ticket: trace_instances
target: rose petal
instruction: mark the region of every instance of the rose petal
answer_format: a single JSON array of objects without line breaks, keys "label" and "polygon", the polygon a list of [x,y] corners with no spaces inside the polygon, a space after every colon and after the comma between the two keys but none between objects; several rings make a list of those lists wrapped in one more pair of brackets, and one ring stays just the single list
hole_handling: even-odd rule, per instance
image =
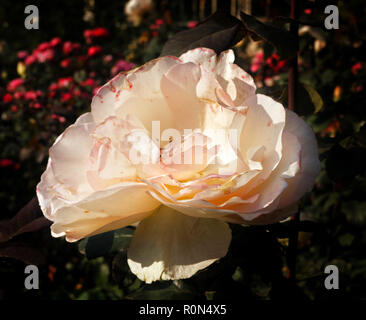
[{"label": "rose petal", "polygon": [[211,219],[193,218],[180,213],[164,206],[162,206],[159,210],[141,222],[137,228],[128,251],[128,263],[133,273],[140,279],[148,283],[159,280],[171,280],[189,278],[198,271],[205,268],[220,258],[226,255],[231,239],[231,233],[230,229],[226,223]]},{"label": "rose petal", "polygon": [[90,135],[95,128],[95,122],[85,122],[86,119],[91,120],[89,115],[67,128],[62,135],[57,138],[54,144],[50,149],[49,154],[51,160],[50,169],[53,170],[54,178],[61,183],[72,193],[81,195],[93,192],[87,180],[86,174],[86,170],[88,163],[89,155],[93,142],[93,140]]},{"label": "rose petal", "polygon": [[[318,174],[319,174],[321,167],[318,155],[317,143],[315,135],[313,131],[309,125],[292,111],[286,109],[286,124],[284,132],[288,132],[295,136],[301,145],[300,164],[299,162],[300,169],[293,178],[287,180],[288,187],[281,196],[281,199],[279,207],[284,208],[299,200],[313,185]],[[285,154],[294,152],[294,150],[288,150],[284,149]]]},{"label": "rose petal", "polygon": [[148,189],[147,185],[140,183],[124,183],[105,190],[96,192],[92,194],[88,197],[80,201],[72,203],[57,210],[56,214],[52,216],[53,225],[52,226],[53,236],[59,236],[66,235],[67,241],[75,241],[80,239],[97,233],[120,228],[139,221],[147,216],[161,204],[153,198],[147,193]]}]

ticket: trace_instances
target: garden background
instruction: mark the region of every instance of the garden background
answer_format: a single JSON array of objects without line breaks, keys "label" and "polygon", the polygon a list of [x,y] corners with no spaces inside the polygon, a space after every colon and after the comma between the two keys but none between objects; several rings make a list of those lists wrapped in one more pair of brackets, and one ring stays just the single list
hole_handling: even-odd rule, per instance
[{"label": "garden background", "polygon": [[[134,14],[125,15],[126,0],[77,0],[32,1],[40,10],[39,30],[26,30],[24,25],[26,1],[15,1],[2,1],[0,11],[0,299],[221,299],[321,299],[366,298],[366,165],[365,55],[366,33],[366,9],[362,0],[334,1],[297,1],[299,28],[299,52],[298,59],[299,81],[295,111],[306,119],[317,134],[322,170],[314,188],[301,202],[301,214],[295,219],[268,227],[251,227],[233,226],[233,240],[228,256],[188,280],[163,282],[145,285],[132,274],[127,266],[125,245],[132,230],[128,229],[112,234],[93,237],[75,244],[51,237],[47,222],[40,230],[34,230],[24,221],[37,213],[33,202],[15,216],[35,195],[35,188],[46,165],[49,148],[57,136],[81,114],[89,110],[93,93],[115,74],[132,68],[159,56],[166,41],[181,30],[195,30],[197,23],[218,9],[240,18],[240,10],[264,22],[286,29],[290,12],[290,1],[282,0],[225,1],[185,0],[154,1]],[[263,40],[255,41],[247,35],[235,45],[236,63],[253,75],[259,90],[286,105],[289,63],[285,50],[276,50]],[[40,290],[24,289],[24,269],[26,264],[37,264],[40,269]],[[340,15],[339,30],[324,29],[324,9],[329,4],[338,5]],[[331,264],[338,266],[340,278],[338,290],[326,290],[324,286],[324,267]],[[97,243],[110,241],[107,251]]]}]

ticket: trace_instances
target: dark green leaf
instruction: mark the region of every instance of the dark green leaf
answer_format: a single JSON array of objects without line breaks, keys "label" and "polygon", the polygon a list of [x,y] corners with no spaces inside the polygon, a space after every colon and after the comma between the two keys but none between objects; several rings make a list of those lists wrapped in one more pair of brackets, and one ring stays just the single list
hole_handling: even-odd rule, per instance
[{"label": "dark green leaf", "polygon": [[278,53],[281,59],[290,59],[296,55],[298,50],[296,42],[296,38],[288,31],[271,25],[265,24],[259,21],[254,17],[241,12],[240,16],[244,24],[245,29],[250,33],[254,40],[259,39],[265,40],[274,46]]},{"label": "dark green leaf", "polygon": [[161,56],[169,55],[178,56],[190,49],[201,47],[213,49],[217,54],[232,47],[244,37],[245,33],[241,21],[226,13],[218,11],[203,21],[194,28],[192,29],[183,31],[178,33],[168,40],[164,46],[162,51]]},{"label": "dark green leaf", "polygon": [[[323,101],[317,91],[308,84],[303,84],[299,83],[297,90],[297,96],[295,108],[296,113],[302,116],[306,116],[318,112],[322,109],[323,105]],[[284,101],[285,105],[288,98],[288,89],[286,88],[283,92],[279,100]]]},{"label": "dark green leaf", "polygon": [[106,232],[104,233],[89,237],[80,241],[79,244],[79,251],[84,254],[85,254],[88,259],[91,259],[106,255],[107,254],[120,251],[128,247],[134,231],[132,228],[127,227],[118,230]]},{"label": "dark green leaf", "polygon": [[345,215],[348,221],[353,224],[357,225],[361,224],[365,224],[366,220],[366,203],[352,200],[351,201],[343,202],[341,206],[341,210]]}]

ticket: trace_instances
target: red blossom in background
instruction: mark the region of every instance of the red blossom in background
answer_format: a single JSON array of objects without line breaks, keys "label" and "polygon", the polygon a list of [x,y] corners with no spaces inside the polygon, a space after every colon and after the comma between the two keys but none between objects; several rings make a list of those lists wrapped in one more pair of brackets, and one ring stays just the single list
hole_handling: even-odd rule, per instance
[{"label": "red blossom in background", "polygon": [[66,120],[66,118],[62,116],[60,116],[56,114],[52,114],[51,117],[51,118],[60,122],[60,123],[64,123]]},{"label": "red blossom in background", "polygon": [[72,60],[70,58],[66,58],[68,59],[65,59],[60,62],[60,66],[63,68],[67,68],[71,66],[72,64]]},{"label": "red blossom in background", "polygon": [[27,58],[29,54],[27,53],[29,52],[22,50],[24,51],[19,51],[17,54],[18,59],[23,60]]},{"label": "red blossom in background", "polygon": [[85,30],[83,34],[85,39],[88,41],[86,42],[91,42],[92,40],[96,38],[100,38],[109,36],[109,33],[107,29],[101,27],[90,30]]},{"label": "red blossom in background", "polygon": [[267,58],[266,63],[269,68],[275,73],[277,73],[283,70],[287,64],[288,63],[284,60],[280,60],[280,56],[276,53],[273,53],[271,57]]},{"label": "red blossom in background", "polygon": [[19,107],[15,105],[12,105],[11,107],[11,111],[14,112],[18,111],[19,109]]},{"label": "red blossom in background", "polygon": [[22,91],[16,91],[13,96],[14,98],[14,99],[18,100],[23,99],[24,95],[24,92]]},{"label": "red blossom in background", "polygon": [[359,70],[361,70],[363,66],[361,62],[358,62],[352,66],[351,70],[354,75],[356,75],[357,74]]},{"label": "red blossom in background", "polygon": [[93,56],[97,55],[102,52],[102,48],[99,46],[91,46],[88,50],[88,55],[89,57],[93,57]]},{"label": "red blossom in background", "polygon": [[187,27],[190,29],[191,29],[197,26],[198,22],[199,21],[190,21],[187,23]]},{"label": "red blossom in background", "polygon": [[263,51],[259,51],[255,56],[253,59],[252,64],[250,68],[250,70],[254,73],[258,71],[262,65],[264,61],[264,55]]},{"label": "red blossom in background", "polygon": [[7,86],[7,90],[12,92],[13,91],[17,90],[16,89],[24,84],[24,80],[21,78],[16,78],[9,82]]},{"label": "red blossom in background", "polygon": [[64,102],[68,101],[69,100],[73,97],[71,93],[69,92],[65,92],[61,94],[61,101]]},{"label": "red blossom in background", "polygon": [[276,53],[273,54],[265,60],[264,59],[264,53],[263,51],[259,51],[254,57],[250,68],[251,72],[255,73],[259,71],[263,66],[267,67],[271,73],[278,73],[284,71],[287,65],[287,64],[286,60],[281,60],[279,55]]},{"label": "red blossom in background", "polygon": [[13,99],[12,95],[10,93],[6,93],[3,97],[3,101],[4,103],[8,103],[12,101]]},{"label": "red blossom in background", "polygon": [[42,52],[37,52],[36,54],[36,58],[38,62],[42,63],[44,62],[53,60],[55,56],[55,51],[52,49],[48,49]]},{"label": "red blossom in background", "polygon": [[131,69],[135,67],[135,64],[128,62],[124,60],[120,60],[115,63],[115,64],[111,69],[111,74],[114,75],[118,73],[118,72],[131,70]]},{"label": "red blossom in background", "polygon": [[84,81],[79,84],[83,86],[88,86],[93,87],[97,85],[95,84],[97,84],[95,80],[91,78],[89,78]]},{"label": "red blossom in background", "polygon": [[305,14],[310,15],[312,12],[312,10],[308,8],[309,9],[305,9],[304,12]]},{"label": "red blossom in background", "polygon": [[78,43],[73,43],[70,41],[65,41],[63,45],[63,49],[62,49],[64,54],[67,55],[71,54],[72,52],[77,51],[81,49],[81,45]]},{"label": "red blossom in background", "polygon": [[73,82],[73,78],[71,77],[65,77],[67,78],[62,78],[58,79],[58,86],[61,87],[67,87]]},{"label": "red blossom in background", "polygon": [[3,168],[11,167],[16,170],[19,169],[19,164],[15,163],[13,160],[6,158],[2,158],[4,159],[0,159],[0,167]]},{"label": "red blossom in background", "polygon": [[50,46],[52,47],[55,47],[61,44],[62,42],[62,40],[60,38],[56,37],[57,38],[53,38],[50,42]]},{"label": "red blossom in background", "polygon": [[27,65],[31,65],[35,62],[36,62],[37,59],[36,58],[34,55],[32,55],[28,56],[25,60],[25,64]]}]

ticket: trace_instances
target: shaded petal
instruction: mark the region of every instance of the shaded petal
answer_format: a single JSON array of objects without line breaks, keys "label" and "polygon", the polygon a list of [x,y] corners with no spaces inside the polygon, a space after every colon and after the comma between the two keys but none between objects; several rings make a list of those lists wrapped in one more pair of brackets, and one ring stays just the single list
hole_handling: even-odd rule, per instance
[{"label": "shaded petal", "polygon": [[282,134],[285,124],[285,119],[286,115],[284,107],[282,105],[271,98],[264,95],[259,94],[249,98],[244,103],[249,106],[240,138],[240,149],[244,159],[247,155],[247,152],[253,148],[260,146],[264,146],[264,152],[262,156],[262,163],[263,168],[261,178],[266,179],[278,164],[282,156]]},{"label": "shaded petal", "polygon": [[124,183],[105,190],[96,192],[84,199],[75,203],[70,202],[68,206],[64,206],[58,209],[56,213],[51,217],[54,223],[51,228],[54,236],[61,236],[66,235],[66,241],[75,241],[94,234],[120,228],[137,222],[149,215],[161,204],[147,193],[148,187],[142,183]]},{"label": "shaded petal", "polygon": [[[301,146],[301,149],[299,165],[300,166],[299,170],[293,178],[287,180],[288,187],[281,196],[281,199],[279,207],[284,208],[299,200],[314,184],[316,178],[320,171],[321,167],[318,155],[317,143],[315,135],[313,131],[309,125],[292,111],[286,109],[286,125],[284,131],[289,133],[296,137]],[[290,152],[295,152],[292,150],[288,150],[284,149],[284,155]]]},{"label": "shaded petal", "polygon": [[128,263],[132,272],[140,279],[148,283],[159,280],[171,280],[189,278],[198,271],[205,268],[217,260],[226,255],[231,239],[231,232],[229,227],[226,223],[212,219],[195,218],[187,216],[167,207],[163,206],[149,217],[142,221],[137,228],[128,251]]}]

